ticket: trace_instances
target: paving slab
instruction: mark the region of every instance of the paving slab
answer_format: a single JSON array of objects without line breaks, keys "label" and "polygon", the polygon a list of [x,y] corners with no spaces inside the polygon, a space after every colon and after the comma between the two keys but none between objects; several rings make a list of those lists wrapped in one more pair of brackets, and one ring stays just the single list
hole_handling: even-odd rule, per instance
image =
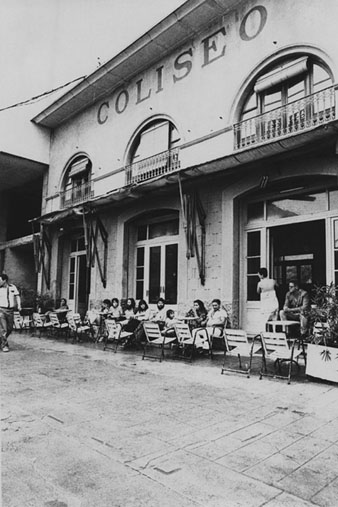
[{"label": "paving slab", "polygon": [[251,378],[235,374],[221,375],[222,356],[217,354],[213,361],[206,357],[200,358],[192,364],[170,360],[163,361],[142,360],[140,351],[102,351],[102,344],[74,344],[52,339],[12,334],[10,354],[1,354],[2,492],[2,507],[144,507],[197,507],[300,507],[311,506],[336,507],[338,486],[338,386],[323,382],[311,382],[303,376],[291,384],[275,379],[259,379],[254,369]]}]

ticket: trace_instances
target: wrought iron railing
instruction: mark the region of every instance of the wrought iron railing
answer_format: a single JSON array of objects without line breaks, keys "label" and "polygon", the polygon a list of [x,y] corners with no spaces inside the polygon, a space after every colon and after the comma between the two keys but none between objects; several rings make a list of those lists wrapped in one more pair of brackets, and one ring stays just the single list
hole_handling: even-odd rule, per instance
[{"label": "wrought iron railing", "polygon": [[81,203],[86,201],[95,195],[92,189],[92,182],[88,182],[81,185],[75,185],[70,188],[66,189],[60,193],[61,201],[61,207],[66,207]]},{"label": "wrought iron railing", "polygon": [[126,175],[126,185],[138,183],[172,172],[180,168],[179,153],[179,148],[175,148],[154,155],[129,165],[125,167]]},{"label": "wrought iron railing", "polygon": [[273,140],[285,136],[299,133],[329,122],[336,118],[335,94],[334,86],[308,96],[302,99],[285,105],[271,111],[240,122],[234,125],[234,146],[235,150],[246,148],[261,143],[271,142]]}]

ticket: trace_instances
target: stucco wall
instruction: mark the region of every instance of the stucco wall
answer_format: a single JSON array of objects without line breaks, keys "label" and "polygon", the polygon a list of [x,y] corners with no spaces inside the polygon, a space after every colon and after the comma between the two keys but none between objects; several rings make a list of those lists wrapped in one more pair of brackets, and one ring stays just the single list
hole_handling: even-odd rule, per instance
[{"label": "stucco wall", "polygon": [[[60,189],[64,168],[71,157],[78,152],[87,152],[93,163],[93,179],[123,167],[126,161],[127,149],[136,130],[146,121],[158,115],[165,115],[176,124],[181,135],[181,145],[233,124],[236,114],[236,105],[240,96],[257,69],[276,58],[291,51],[307,51],[321,57],[328,63],[336,76],[337,62],[335,42],[335,24],[329,21],[338,16],[338,4],[333,0],[326,0],[324,9],[321,0],[284,0],[282,6],[279,0],[241,2],[237,9],[226,15],[162,61],[156,62],[143,73],[130,80],[127,84],[56,130],[52,139],[48,193],[51,195]],[[202,146],[198,154],[199,162],[211,160],[220,155],[221,147],[214,140],[205,151]],[[108,185],[101,187],[101,191],[120,186],[123,178],[108,181]],[[262,9],[266,10],[266,21],[261,30],[256,36],[261,20]],[[233,151],[232,144],[224,142],[223,156]],[[159,92],[158,71],[162,67],[162,88]],[[189,166],[189,149],[185,153],[185,164]],[[246,35],[253,36],[252,40],[243,40],[243,28]],[[124,108],[125,91],[129,97],[128,105]],[[245,16],[254,8],[244,24]],[[138,93],[136,83],[142,81]],[[190,163],[196,163],[195,156]],[[116,107],[123,111],[118,114]],[[102,123],[98,123],[98,113]]]}]

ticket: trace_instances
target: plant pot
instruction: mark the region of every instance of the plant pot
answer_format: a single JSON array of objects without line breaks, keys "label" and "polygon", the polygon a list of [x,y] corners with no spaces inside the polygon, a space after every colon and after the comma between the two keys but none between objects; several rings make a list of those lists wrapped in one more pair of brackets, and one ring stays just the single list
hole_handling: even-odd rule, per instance
[{"label": "plant pot", "polygon": [[338,348],[328,347],[322,345],[308,344],[307,351],[307,359],[306,374],[310,376],[334,382],[338,383]]}]

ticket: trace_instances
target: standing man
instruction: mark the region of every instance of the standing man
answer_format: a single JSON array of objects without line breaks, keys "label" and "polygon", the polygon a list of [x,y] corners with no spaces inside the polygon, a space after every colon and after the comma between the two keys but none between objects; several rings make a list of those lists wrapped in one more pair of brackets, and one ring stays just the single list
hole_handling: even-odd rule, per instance
[{"label": "standing man", "polygon": [[21,301],[20,297],[19,292],[15,285],[8,283],[8,276],[5,274],[0,274],[0,331],[1,347],[3,352],[9,352],[8,341],[8,337],[11,333],[13,329],[14,319],[14,309],[21,310]]},{"label": "standing man", "polygon": [[308,315],[310,308],[310,301],[309,294],[305,291],[299,288],[299,283],[295,280],[291,280],[289,283],[289,290],[286,295],[283,309],[280,312],[280,316],[281,320],[294,320],[300,322],[300,331],[302,336],[306,335],[308,328]]}]

